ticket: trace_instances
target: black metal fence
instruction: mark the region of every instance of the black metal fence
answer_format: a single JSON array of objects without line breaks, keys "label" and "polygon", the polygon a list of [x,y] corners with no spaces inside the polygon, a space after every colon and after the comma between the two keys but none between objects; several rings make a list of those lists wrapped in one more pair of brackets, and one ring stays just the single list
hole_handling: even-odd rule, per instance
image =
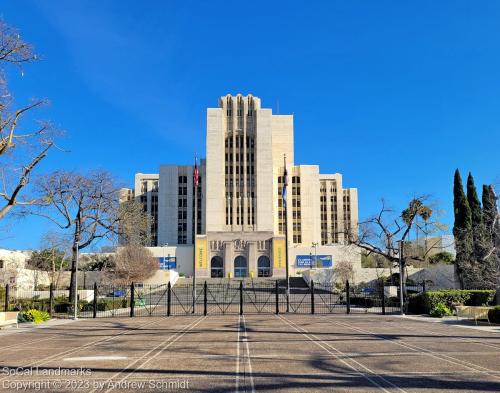
[{"label": "black metal fence", "polygon": [[[387,296],[382,288],[359,288],[350,286],[348,281],[342,286],[318,284],[305,285],[298,287],[290,287],[287,295],[286,280],[266,281],[243,281],[229,280],[221,283],[203,282],[197,284],[193,292],[193,284],[186,284],[171,286],[170,283],[162,285],[137,285],[123,286],[95,285],[90,288],[78,289],[78,314],[80,318],[168,316],[181,315],[267,314],[290,313],[310,314],[355,313],[376,313],[380,314],[399,313],[399,298]],[[69,290],[50,287],[47,291],[20,291],[11,289],[7,286],[3,292],[3,307],[4,311],[36,309],[45,311],[58,318],[67,318],[74,316],[74,304],[69,298]]]}]

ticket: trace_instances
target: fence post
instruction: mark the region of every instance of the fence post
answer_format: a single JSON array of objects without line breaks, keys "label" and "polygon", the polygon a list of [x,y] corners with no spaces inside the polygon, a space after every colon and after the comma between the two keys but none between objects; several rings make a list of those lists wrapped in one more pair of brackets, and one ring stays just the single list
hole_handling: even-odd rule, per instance
[{"label": "fence post", "polygon": [[131,293],[130,298],[130,317],[134,317],[135,296],[135,289],[133,281],[130,288]]},{"label": "fence post", "polygon": [[9,284],[6,284],[5,291],[5,298],[4,311],[7,312],[8,312],[9,308]]},{"label": "fence post", "polygon": [[278,314],[279,314],[279,284],[278,280],[276,280],[275,285],[275,297],[276,309],[275,313]]},{"label": "fence post", "polygon": [[382,315],[386,315],[385,302],[385,289],[383,283],[382,285],[381,297],[382,305]]},{"label": "fence post", "polygon": [[311,288],[310,286],[311,292],[311,314],[315,314],[315,310],[314,295],[314,281],[311,280]]},{"label": "fence post", "polygon": [[54,293],[54,287],[52,282],[51,281],[49,288],[49,314],[52,318],[53,316],[53,311]]},{"label": "fence post", "polygon": [[240,281],[240,289],[239,287],[240,295],[240,315],[243,315],[243,281]]},{"label": "fence post", "polygon": [[[152,304],[152,300],[151,285],[149,285],[149,312],[148,310],[149,316],[152,316],[153,310]],[[145,306],[145,301],[143,302],[144,304]],[[145,308],[147,309],[146,306]]]},{"label": "fence post", "polygon": [[93,318],[96,318],[97,316],[97,303],[98,291],[97,284],[98,283],[94,282],[93,295]]},{"label": "fence post", "polygon": [[169,280],[167,288],[167,316],[168,318],[171,314],[171,283]]},{"label": "fence post", "polygon": [[204,316],[208,315],[207,314],[207,283],[205,280],[204,285]]},{"label": "fence post", "polygon": [[349,314],[350,314],[350,289],[349,282],[350,281],[346,280],[346,313]]}]

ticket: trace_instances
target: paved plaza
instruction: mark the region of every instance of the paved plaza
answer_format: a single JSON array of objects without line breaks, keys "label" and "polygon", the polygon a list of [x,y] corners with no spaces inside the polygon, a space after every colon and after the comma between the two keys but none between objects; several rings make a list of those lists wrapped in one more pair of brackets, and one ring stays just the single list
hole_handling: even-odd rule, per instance
[{"label": "paved plaza", "polygon": [[169,391],[214,392],[500,392],[500,335],[491,332],[407,319],[396,316],[366,315],[269,315],[240,315],[93,319],[48,325],[44,328],[4,330],[0,336],[0,391],[89,392],[126,391],[160,392]]}]

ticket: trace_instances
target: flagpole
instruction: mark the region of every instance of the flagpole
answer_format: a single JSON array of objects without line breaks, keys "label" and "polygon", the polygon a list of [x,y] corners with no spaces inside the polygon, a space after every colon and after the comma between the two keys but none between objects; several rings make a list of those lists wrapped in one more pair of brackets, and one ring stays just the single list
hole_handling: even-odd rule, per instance
[{"label": "flagpole", "polygon": [[193,174],[194,188],[194,223],[193,258],[193,280],[192,287],[193,285],[192,292],[192,313],[195,314],[196,296],[196,257],[197,253],[196,246],[197,224],[197,212],[198,186],[197,161],[195,155],[195,165]]},{"label": "flagpole", "polygon": [[[285,230],[285,253],[286,275],[286,312],[289,312],[290,285],[289,280],[289,274],[288,251],[288,223],[287,204],[288,206],[287,199],[287,189],[286,191],[285,198],[283,198],[285,220],[284,218]],[[283,180],[284,184],[284,187],[287,187],[287,183],[288,177],[286,167],[286,154],[284,154],[284,176]]]}]

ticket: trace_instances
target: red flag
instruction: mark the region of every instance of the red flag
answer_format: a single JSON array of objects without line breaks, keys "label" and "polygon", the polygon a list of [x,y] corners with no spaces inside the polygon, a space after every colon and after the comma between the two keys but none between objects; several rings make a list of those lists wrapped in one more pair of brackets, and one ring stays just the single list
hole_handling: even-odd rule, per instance
[{"label": "red flag", "polygon": [[195,157],[195,162],[193,178],[194,183],[195,187],[197,187],[199,183],[199,174],[198,172],[197,161]]}]

